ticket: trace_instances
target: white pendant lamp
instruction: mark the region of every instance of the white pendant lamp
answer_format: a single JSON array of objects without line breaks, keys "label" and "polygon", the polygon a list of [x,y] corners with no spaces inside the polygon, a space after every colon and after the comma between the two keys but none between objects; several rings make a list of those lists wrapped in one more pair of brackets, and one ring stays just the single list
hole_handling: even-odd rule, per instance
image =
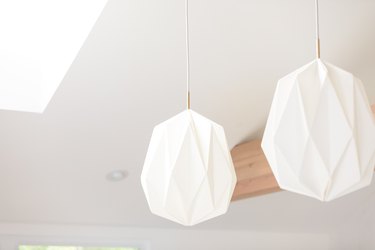
[{"label": "white pendant lamp", "polygon": [[281,188],[290,191],[316,198],[323,201],[329,201],[369,185],[373,176],[375,160],[375,122],[361,81],[348,72],[321,60],[320,55],[318,16],[318,4],[316,0],[317,40],[317,58],[312,62],[293,72],[279,80],[262,142],[262,147],[274,174]]},{"label": "white pendant lamp", "polygon": [[155,127],[152,136],[146,157],[141,177],[142,186],[147,200],[152,213],[183,225],[190,226],[207,220],[225,213],[228,208],[236,182],[236,176],[229,149],[226,140],[223,128],[219,125],[198,114],[190,109],[189,56],[188,0],[186,0],[186,35],[187,67],[187,109],[179,114],[160,124]]}]

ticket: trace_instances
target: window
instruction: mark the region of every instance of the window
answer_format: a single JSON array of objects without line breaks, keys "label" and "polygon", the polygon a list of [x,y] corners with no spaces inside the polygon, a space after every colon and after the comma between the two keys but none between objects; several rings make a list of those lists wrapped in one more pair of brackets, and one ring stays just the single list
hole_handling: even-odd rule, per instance
[{"label": "window", "polygon": [[18,250],[140,250],[139,248],[127,247],[92,247],[72,246],[46,246],[28,245],[21,245]]}]

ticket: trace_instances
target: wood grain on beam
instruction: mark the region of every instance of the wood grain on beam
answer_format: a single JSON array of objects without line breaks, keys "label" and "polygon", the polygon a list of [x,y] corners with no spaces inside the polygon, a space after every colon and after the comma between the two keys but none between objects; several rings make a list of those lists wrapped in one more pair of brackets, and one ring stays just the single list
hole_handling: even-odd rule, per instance
[{"label": "wood grain on beam", "polygon": [[257,139],[246,143],[241,144],[233,148],[231,152],[237,176],[237,184],[235,188],[232,200],[236,200],[265,194],[275,192],[280,190],[276,180],[274,177],[263,152],[261,148],[261,140]]},{"label": "wood grain on beam", "polygon": [[[264,154],[261,148],[261,139],[251,141],[241,144],[233,148],[231,152],[237,176],[237,182],[232,199],[233,200],[237,200],[246,198],[280,191],[278,184],[271,170]],[[375,115],[375,104],[371,106],[373,114]]]}]

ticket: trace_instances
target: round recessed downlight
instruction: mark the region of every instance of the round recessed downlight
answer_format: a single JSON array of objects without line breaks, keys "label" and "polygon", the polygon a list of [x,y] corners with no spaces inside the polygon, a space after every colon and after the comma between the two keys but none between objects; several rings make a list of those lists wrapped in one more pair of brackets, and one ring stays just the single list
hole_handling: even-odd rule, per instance
[{"label": "round recessed downlight", "polygon": [[107,174],[106,179],[107,177],[107,180],[114,182],[121,181],[125,179],[128,175],[128,172],[124,170],[115,170]]}]

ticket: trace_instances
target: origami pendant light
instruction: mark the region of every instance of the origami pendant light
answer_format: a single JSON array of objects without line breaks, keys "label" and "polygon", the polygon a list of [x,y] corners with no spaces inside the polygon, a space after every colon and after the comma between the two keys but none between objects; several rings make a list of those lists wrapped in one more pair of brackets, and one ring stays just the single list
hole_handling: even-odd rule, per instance
[{"label": "origami pendant light", "polygon": [[274,174],[281,188],[290,191],[313,197],[323,201],[329,201],[369,185],[373,176],[375,160],[375,125],[373,116],[361,81],[349,73],[320,59],[320,49],[318,13],[318,1],[316,0],[317,42],[317,58],[312,62],[282,78],[278,83],[262,142],[262,147]]},{"label": "origami pendant light", "polygon": [[236,177],[229,149],[226,140],[223,128],[219,125],[198,114],[190,109],[189,48],[188,9],[188,0],[186,0],[185,10],[186,14],[186,41],[187,63],[187,109],[181,113],[158,125],[154,128],[145,161],[141,177],[142,186],[149,206],[152,213],[181,224],[191,226],[222,214],[226,213],[231,199],[236,182]]}]

